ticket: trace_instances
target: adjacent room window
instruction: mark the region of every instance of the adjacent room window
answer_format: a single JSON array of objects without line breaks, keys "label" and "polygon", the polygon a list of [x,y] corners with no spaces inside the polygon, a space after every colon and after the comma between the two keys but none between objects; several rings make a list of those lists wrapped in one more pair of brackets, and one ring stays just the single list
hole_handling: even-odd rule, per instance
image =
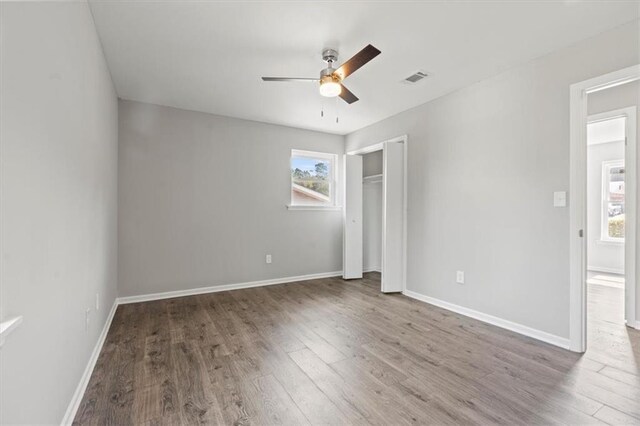
[{"label": "adjacent room window", "polygon": [[298,150],[292,150],[290,166],[291,170],[291,206],[297,206],[316,207],[323,208],[336,206],[335,181],[337,156],[332,154]]},{"label": "adjacent room window", "polygon": [[603,190],[602,241],[616,241],[623,242],[625,233],[625,171],[624,160],[616,160],[612,161],[605,161],[602,166],[603,172]]}]

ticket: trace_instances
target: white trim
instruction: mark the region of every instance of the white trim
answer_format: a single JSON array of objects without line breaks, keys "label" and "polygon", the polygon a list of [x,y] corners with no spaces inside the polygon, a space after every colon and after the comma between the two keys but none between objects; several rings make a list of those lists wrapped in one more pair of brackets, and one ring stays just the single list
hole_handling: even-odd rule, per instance
[{"label": "white trim", "polygon": [[[637,193],[638,189],[637,138],[637,107],[633,106],[619,110],[626,115],[625,130],[625,240],[625,320],[633,324],[638,320],[637,305],[638,284],[636,259],[637,247]],[[640,79],[640,68],[638,76]]]},{"label": "white trim", "polygon": [[[640,79],[640,64],[570,85],[570,226],[569,231],[570,239],[569,243],[570,253],[570,280],[569,285],[570,295],[570,350],[578,352],[586,351],[586,257],[586,187],[587,109],[587,94],[635,81]],[[632,280],[636,285],[635,268],[635,257],[631,263],[626,265],[626,272],[629,276],[632,268],[634,276]],[[635,256],[635,246],[630,250],[625,250],[625,256],[630,256],[632,251]],[[634,203],[635,208],[635,194],[628,194],[634,197],[633,201],[627,198],[627,204]],[[635,293],[635,285],[630,285],[626,287]],[[628,168],[630,159],[626,158]],[[635,222],[635,220],[628,220],[628,223]],[[633,241],[636,236],[634,228]],[[625,238],[628,242],[633,239]],[[631,224],[635,229],[635,223]],[[630,244],[625,245],[629,248]]]},{"label": "white trim", "polygon": [[[377,143],[355,150],[345,153],[348,155],[362,155],[377,151],[383,150],[385,141]],[[398,137],[393,139],[387,141],[397,141]]]},{"label": "white trim", "polygon": [[[623,246],[626,244],[625,243],[624,239],[620,239],[604,240],[600,239],[595,241],[596,245],[613,246]],[[617,241],[617,240],[621,240],[622,241]]]},{"label": "white trim", "polygon": [[342,206],[338,205],[286,205],[287,210],[299,210],[303,211],[307,210],[308,211],[312,210],[329,211],[338,211],[342,209]]},{"label": "white trim", "polygon": [[403,180],[403,250],[403,279],[402,290],[405,291],[407,286],[407,274],[408,238],[408,136],[406,134],[398,138],[401,139],[404,145],[404,158],[403,171],[404,175]]},{"label": "white trim", "polygon": [[372,272],[376,272],[381,273],[381,267],[379,266],[374,266],[372,267],[367,267],[363,268],[363,273]]},{"label": "white trim", "polygon": [[589,147],[594,146],[606,144],[615,143],[625,142],[624,138],[620,140],[608,140],[604,141],[592,142],[588,143],[588,145]]},{"label": "white trim", "polygon": [[61,423],[61,425],[71,425],[75,417],[85,392],[104,343],[113,319],[118,305],[119,305],[117,298],[113,304],[105,322],[104,326],[85,369],[80,381],[75,391]]},{"label": "white trim", "polygon": [[233,290],[296,282],[341,276],[343,271],[334,271],[332,272],[311,274],[264,280],[232,284],[226,284],[215,286],[204,287],[182,290],[131,296],[117,298],[118,304],[123,304],[134,303],[188,296]]},{"label": "white trim", "polygon": [[522,335],[536,339],[565,349],[569,349],[570,343],[568,339],[526,326],[497,317],[451,303],[442,300],[427,296],[408,290],[404,290],[403,295],[459,314],[506,329]]},{"label": "white trim", "polygon": [[408,226],[407,222],[408,200],[408,135],[404,134],[384,141],[363,147],[346,153],[348,155],[361,155],[377,151],[384,150],[385,143],[392,142],[404,144],[404,168],[403,172],[404,176],[403,187],[403,242],[403,280],[402,287],[404,292],[406,290],[407,276],[407,254]]},{"label": "white trim", "polygon": [[607,273],[611,273],[620,275],[624,275],[625,271],[620,269],[603,267],[595,266],[588,265],[587,268],[588,271],[597,272]]},{"label": "white trim", "polygon": [[[293,177],[290,172],[290,203],[287,207],[291,210],[339,210],[338,201],[338,175],[337,171],[338,163],[338,154],[292,149],[290,154],[289,167],[291,171],[291,161],[294,156],[311,159],[322,159],[330,161],[331,163],[329,182],[330,186],[330,196],[328,197],[328,203],[322,206],[323,208],[317,208],[318,206],[303,204],[294,204],[293,199],[294,186]],[[299,207],[314,207],[299,209],[290,207]],[[305,194],[309,196],[310,194]]]},{"label": "white trim", "polygon": [[8,335],[12,332],[21,324],[23,320],[23,316],[17,316],[5,321],[0,324],[0,349],[3,345]]},{"label": "white trim", "polygon": [[640,330],[640,321],[636,321],[632,323],[629,323],[628,321],[627,326],[628,326],[633,328],[637,330]]},{"label": "white trim", "polygon": [[598,123],[603,121],[607,121],[618,118],[627,118],[627,108],[622,108],[620,109],[607,111],[599,113],[592,114],[587,117],[587,124],[591,124]]}]

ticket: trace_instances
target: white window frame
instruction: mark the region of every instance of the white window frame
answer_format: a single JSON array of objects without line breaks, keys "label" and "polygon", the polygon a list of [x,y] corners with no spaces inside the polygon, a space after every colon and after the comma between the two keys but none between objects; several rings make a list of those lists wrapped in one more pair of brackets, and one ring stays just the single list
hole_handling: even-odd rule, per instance
[{"label": "white window frame", "polygon": [[[609,222],[608,209],[610,185],[610,172],[612,168],[621,167],[625,167],[625,163],[624,159],[620,159],[616,160],[602,161],[602,184],[601,207],[601,241],[611,243],[624,244],[626,238],[617,238],[609,236]],[[625,209],[626,207],[626,192],[625,194]]]},{"label": "white window frame", "polygon": [[[338,158],[337,154],[296,149],[292,149],[289,161],[289,171],[290,181],[289,185],[290,197],[290,203],[286,206],[290,210],[339,210],[340,208],[337,202],[338,180],[337,178],[338,174],[337,170],[338,166]],[[327,160],[331,163],[329,179],[330,185],[330,202],[325,205],[299,204],[294,204],[293,195],[293,178],[291,174],[291,162],[294,156],[312,159],[318,159]]]}]

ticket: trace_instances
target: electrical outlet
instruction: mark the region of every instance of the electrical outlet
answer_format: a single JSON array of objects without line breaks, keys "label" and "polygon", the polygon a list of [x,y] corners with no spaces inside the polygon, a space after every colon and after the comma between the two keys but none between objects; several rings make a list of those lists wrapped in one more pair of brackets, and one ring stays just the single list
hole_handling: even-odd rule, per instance
[{"label": "electrical outlet", "polygon": [[85,312],[86,332],[87,331],[89,330],[90,318],[90,313],[91,311],[88,307]]},{"label": "electrical outlet", "polygon": [[267,254],[265,258],[265,260],[267,264],[271,264],[272,262],[272,256],[269,254]]},{"label": "electrical outlet", "polygon": [[567,203],[567,193],[564,191],[553,192],[554,199],[553,203],[554,207],[566,207]]},{"label": "electrical outlet", "polygon": [[96,311],[99,311],[100,306],[99,293],[96,293],[95,305],[96,305],[95,307]]},{"label": "electrical outlet", "polygon": [[464,271],[457,271],[456,274],[456,282],[460,284],[464,284]]}]

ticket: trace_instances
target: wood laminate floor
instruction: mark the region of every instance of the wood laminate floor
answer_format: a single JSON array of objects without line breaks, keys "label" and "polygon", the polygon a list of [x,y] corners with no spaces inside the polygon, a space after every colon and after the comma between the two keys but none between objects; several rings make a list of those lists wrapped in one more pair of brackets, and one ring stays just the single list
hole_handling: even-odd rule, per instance
[{"label": "wood laminate floor", "polygon": [[74,423],[79,424],[261,424],[602,424],[640,424],[640,332],[626,328],[621,322],[621,289],[598,286],[589,287],[589,350],[582,356],[403,296],[380,294],[379,274],[370,273],[362,280],[349,281],[333,278],[119,306]]}]

